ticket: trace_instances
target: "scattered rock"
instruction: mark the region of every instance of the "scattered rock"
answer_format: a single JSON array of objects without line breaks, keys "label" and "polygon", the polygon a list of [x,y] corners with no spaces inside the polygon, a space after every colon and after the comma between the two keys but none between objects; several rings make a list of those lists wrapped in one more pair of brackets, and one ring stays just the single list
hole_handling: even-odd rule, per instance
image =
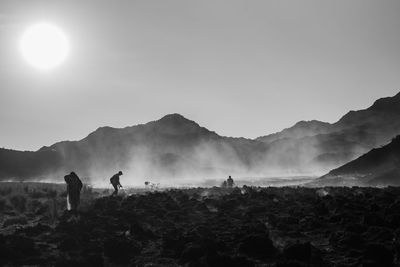
[{"label": "scattered rock", "polygon": [[271,258],[276,255],[277,251],[277,250],[274,246],[272,241],[268,236],[264,235],[256,235],[250,234],[250,235],[246,237],[240,242],[239,247],[239,251],[251,257],[262,259],[269,258]]},{"label": "scattered rock", "polygon": [[400,205],[400,188],[324,188],[330,195],[318,197],[314,188],[246,188],[242,190],[224,190],[220,188],[173,190],[121,197],[103,197],[86,204],[77,216],[67,212],[58,217],[55,222],[43,220],[48,207],[40,202],[29,201],[24,216],[17,216],[20,212],[4,210],[1,214],[5,216],[2,221],[3,226],[19,226],[4,228],[4,235],[0,235],[0,265],[11,266],[27,265],[68,266],[266,266],[328,266],[333,262],[338,266],[389,266],[397,261],[400,249],[400,213],[397,209]]},{"label": "scattered rock", "polygon": [[122,236],[118,237],[113,237],[105,240],[104,245],[104,255],[110,258],[110,260],[117,263],[126,264],[137,255],[139,254],[141,250],[137,243]]},{"label": "scattered rock", "polygon": [[26,217],[24,216],[18,216],[16,217],[7,218],[4,222],[3,225],[3,227],[6,227],[14,225],[26,225],[28,222]]},{"label": "scattered rock", "polygon": [[393,265],[394,256],[390,249],[389,249],[381,244],[369,244],[367,246],[363,256],[363,266],[385,266],[389,267]]}]

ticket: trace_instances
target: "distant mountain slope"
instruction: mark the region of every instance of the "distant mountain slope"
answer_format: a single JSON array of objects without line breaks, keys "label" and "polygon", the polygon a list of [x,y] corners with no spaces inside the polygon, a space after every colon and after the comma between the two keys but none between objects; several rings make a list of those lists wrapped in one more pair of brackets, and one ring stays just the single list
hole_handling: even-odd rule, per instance
[{"label": "distant mountain slope", "polygon": [[60,155],[56,152],[50,149],[46,151],[39,151],[35,152],[27,151],[18,151],[7,149],[0,149],[0,180],[7,179],[15,178],[19,179],[23,179],[27,177],[34,177],[40,175],[46,175],[52,173],[60,167],[62,162]]},{"label": "distant mountain slope", "polygon": [[352,111],[343,116],[338,122],[331,124],[318,121],[302,121],[281,132],[255,139],[235,138],[223,137],[178,114],[170,114],[158,120],[144,124],[122,128],[102,127],[98,129],[79,141],[63,141],[41,149],[35,152],[28,152],[0,149],[0,179],[19,179],[50,178],[61,181],[64,174],[73,170],[96,181],[102,180],[121,169],[132,177],[141,177],[141,179],[165,179],[172,182],[178,178],[199,179],[231,175],[242,176],[252,176],[321,174],[353,160],[372,149],[388,143],[395,136],[400,134],[400,93],[395,96],[379,99],[370,107],[364,110]]},{"label": "distant mountain slope", "polygon": [[257,138],[256,140],[262,141],[268,144],[270,148],[268,158],[274,162],[283,164],[283,168],[298,168],[298,170],[306,172],[312,170],[324,172],[325,171],[337,167],[350,161],[367,152],[371,149],[388,143],[392,138],[400,133],[400,93],[392,97],[388,97],[377,100],[372,106],[364,110],[354,111],[350,111],[337,122],[332,124],[325,123],[317,121],[303,122],[298,123],[292,127],[275,134]]},{"label": "distant mountain slope", "polygon": [[333,131],[340,131],[344,129],[357,129],[362,131],[366,134],[363,138],[370,138],[369,142],[376,142],[372,145],[381,145],[390,141],[390,139],[400,133],[400,92],[396,96],[377,99],[372,106],[364,110],[355,111],[351,111],[345,115],[337,122],[333,126]]},{"label": "distant mountain slope", "polygon": [[256,138],[256,140],[261,141],[266,143],[270,143],[276,141],[280,139],[292,138],[297,139],[309,136],[313,136],[317,134],[321,134],[326,133],[330,131],[331,124],[329,123],[314,120],[310,121],[303,121],[297,122],[294,126],[285,129],[279,132],[272,134]]},{"label": "distant mountain slope", "polygon": [[388,144],[382,147],[374,149],[354,160],[342,166],[331,171],[319,179],[322,184],[326,180],[330,180],[334,179],[339,180],[354,179],[358,182],[368,185],[400,185],[400,136],[397,136]]},{"label": "distant mountain slope", "polygon": [[[345,131],[359,131],[370,132],[375,134],[378,133],[378,139],[381,138],[387,139],[386,135],[390,135],[389,139],[393,137],[392,132],[396,132],[400,131],[400,124],[397,120],[400,116],[400,93],[399,93],[392,97],[387,97],[376,100],[369,108],[363,110],[351,111],[346,114],[337,122],[332,124],[315,120],[309,121],[300,121],[293,126],[276,133],[256,138],[256,140],[269,143],[282,139],[298,139],[322,134],[335,133]],[[390,130],[387,134],[378,127],[383,127]],[[375,140],[379,143],[381,141]]]},{"label": "distant mountain slope", "polygon": [[[102,179],[121,169],[131,176],[149,179],[192,177],[197,178],[206,175],[226,175],[236,173],[248,173],[260,163],[259,159],[265,154],[266,144],[257,141],[241,138],[234,138],[222,137],[217,134],[178,114],[170,114],[158,120],[144,124],[120,129],[108,127],[99,128],[80,141],[65,141],[57,143],[49,147],[44,147],[36,152],[18,152],[20,156],[17,162],[11,159],[7,164],[0,163],[0,176],[4,179],[8,177],[16,177],[22,179],[52,175],[59,180],[67,172],[73,170],[84,176],[89,177],[95,180]],[[49,166],[32,164],[28,156],[35,157],[35,161],[47,162]],[[22,170],[18,165],[24,163],[31,172]],[[3,151],[5,155],[11,152]]]}]

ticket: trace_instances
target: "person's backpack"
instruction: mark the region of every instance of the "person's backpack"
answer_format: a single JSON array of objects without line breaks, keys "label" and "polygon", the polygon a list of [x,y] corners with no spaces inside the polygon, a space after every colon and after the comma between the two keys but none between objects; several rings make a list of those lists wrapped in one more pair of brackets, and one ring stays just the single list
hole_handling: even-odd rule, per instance
[{"label": "person's backpack", "polygon": [[114,176],[116,175],[112,176],[110,179],[110,182],[112,185],[120,183],[119,182],[118,176]]}]

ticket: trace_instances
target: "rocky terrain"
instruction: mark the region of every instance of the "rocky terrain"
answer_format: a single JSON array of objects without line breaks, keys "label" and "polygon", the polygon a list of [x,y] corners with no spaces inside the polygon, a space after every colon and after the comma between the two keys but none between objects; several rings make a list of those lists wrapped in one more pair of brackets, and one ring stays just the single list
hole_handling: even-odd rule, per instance
[{"label": "rocky terrain", "polygon": [[45,220],[21,226],[16,220],[3,225],[0,241],[0,264],[8,266],[24,265],[55,266],[329,266],[399,266],[400,232],[400,189],[392,187],[383,189],[373,188],[305,188],[301,187],[261,188],[245,186],[241,188],[226,189],[216,188],[198,188],[136,194],[125,197],[102,197],[91,200],[82,207],[79,220],[74,220],[65,212],[52,223]]}]

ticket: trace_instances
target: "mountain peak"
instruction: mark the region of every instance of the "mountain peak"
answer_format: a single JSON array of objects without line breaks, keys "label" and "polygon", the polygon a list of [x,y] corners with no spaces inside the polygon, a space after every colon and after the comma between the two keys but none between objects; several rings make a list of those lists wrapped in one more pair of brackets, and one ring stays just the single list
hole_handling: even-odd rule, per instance
[{"label": "mountain peak", "polygon": [[398,112],[400,109],[400,92],[395,95],[391,97],[387,97],[381,98],[375,101],[374,103],[369,109],[377,111],[396,112]]},{"label": "mountain peak", "polygon": [[171,113],[173,114],[168,114],[161,118],[159,121],[191,121],[189,120],[182,115],[178,113]]},{"label": "mountain peak", "polygon": [[318,120],[313,120],[305,121],[307,120],[302,120],[298,122],[293,126],[290,128],[297,127],[305,127],[309,128],[315,126],[325,126],[329,125],[329,123],[320,121]]},{"label": "mountain peak", "polygon": [[149,123],[161,131],[165,133],[174,134],[185,134],[190,133],[203,134],[210,135],[208,134],[216,135],[216,133],[212,132],[205,128],[200,126],[199,124],[194,121],[190,120],[186,118],[180,114],[176,113],[166,115],[158,120]]},{"label": "mountain peak", "polygon": [[185,125],[189,125],[193,126],[200,127],[195,121],[190,120],[186,118],[182,115],[177,113],[174,113],[166,115],[157,121],[156,122],[162,125],[166,125],[176,127],[184,126]]}]

